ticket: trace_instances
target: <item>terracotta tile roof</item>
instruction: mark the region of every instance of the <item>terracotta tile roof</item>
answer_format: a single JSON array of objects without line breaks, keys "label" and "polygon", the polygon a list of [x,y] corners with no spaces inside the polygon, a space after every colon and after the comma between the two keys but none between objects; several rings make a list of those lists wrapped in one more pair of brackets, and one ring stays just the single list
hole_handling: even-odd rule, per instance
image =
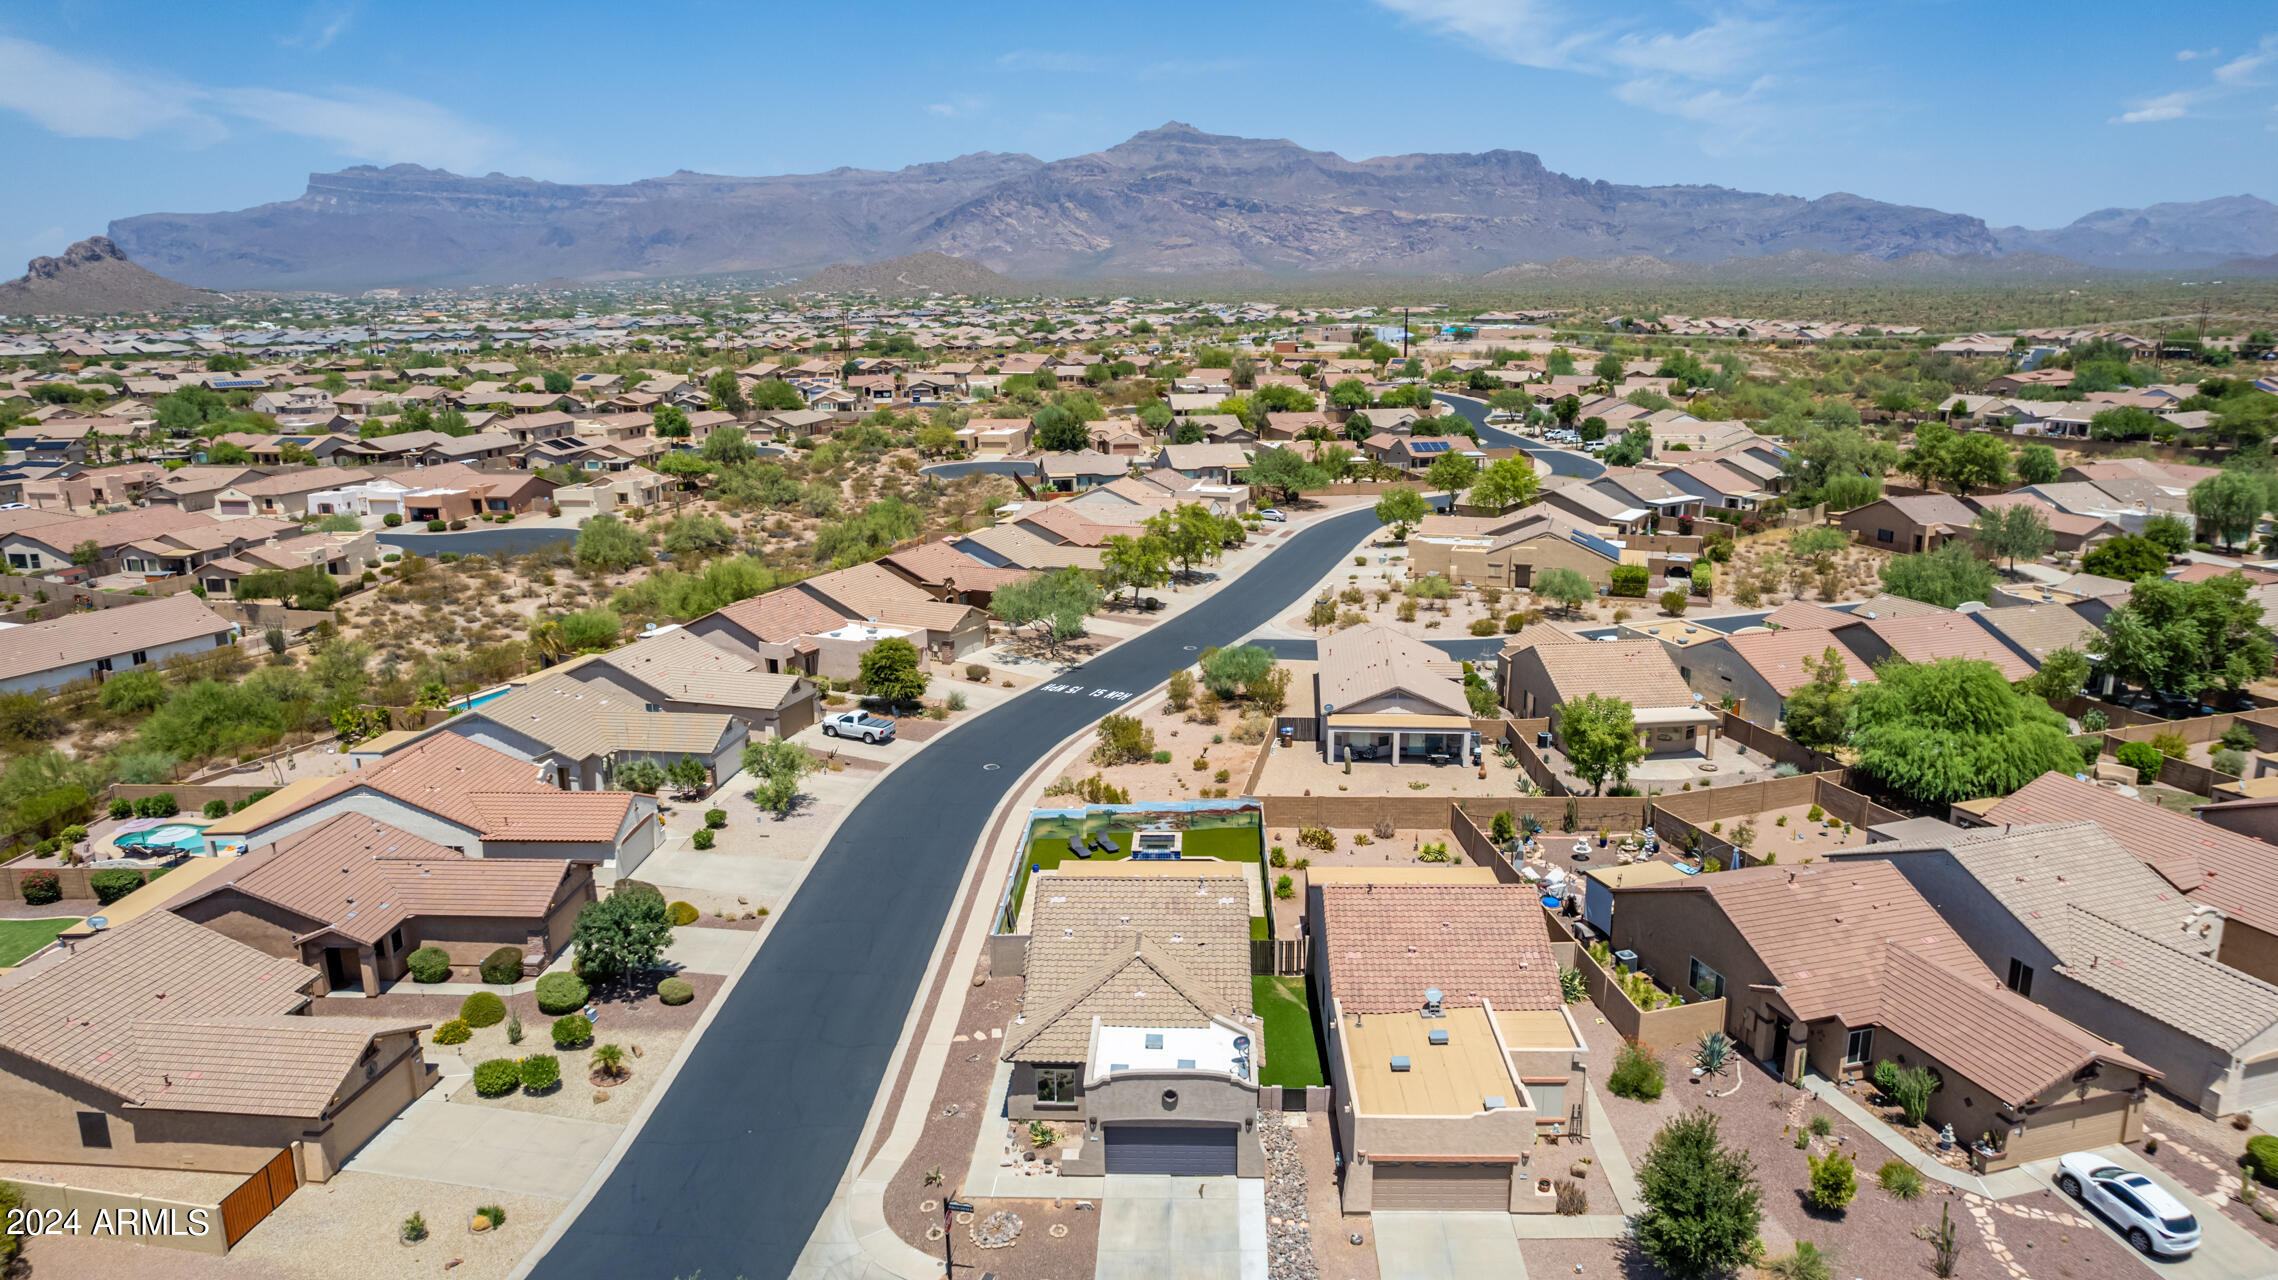
[{"label": "terracotta tile roof", "polygon": [[2004,678],[2015,682],[2032,676],[2034,668],[1983,627],[1958,614],[1901,618],[1880,618],[1861,624],[1889,646],[1894,655],[1914,663],[1927,663],[1950,658],[1960,658],[1987,661],[1999,668]]},{"label": "terracotta tile roof", "polygon": [[1091,1025],[1095,1017],[1105,1026],[1171,1028],[1208,1026],[1214,1017],[1235,1016],[1238,1010],[1187,967],[1180,955],[1184,948],[1135,931],[1125,934],[1122,948],[1103,957],[1047,1005],[1024,999],[1024,1022],[1007,1037],[1002,1056],[1005,1061],[1053,1062],[1082,1061],[1088,1054]]},{"label": "terracotta tile roof", "polygon": [[1041,570],[1068,567],[1078,567],[1097,570],[1102,565],[1099,549],[1069,545],[1065,546],[1053,544],[1015,525],[993,525],[964,534],[963,545],[982,547],[1015,567],[1027,570]]},{"label": "terracotta tile roof", "polygon": [[1052,1024],[1031,1035],[1024,1026],[1008,1035],[1006,1055],[1028,1061],[1081,1061],[1088,1042],[1090,1012],[1079,1022],[1067,1016],[1071,992],[1081,992],[1084,1007],[1127,1025],[1157,1025],[1154,998],[1129,995],[1122,986],[1102,987],[1102,983],[1127,969],[1123,962],[1136,952],[1168,980],[1174,976],[1188,1006],[1245,1012],[1250,1008],[1249,895],[1239,867],[1210,864],[1207,872],[1192,877],[1054,877],[1031,889],[1044,895],[1033,902],[1022,1016]]},{"label": "terracotta tile roof", "polygon": [[2123,847],[2196,902],[2209,905],[2257,929],[2278,934],[2278,850],[2263,842],[2053,771],[2034,780],[1986,813],[1986,820],[1993,825],[2024,825],[2085,821],[2095,823]]},{"label": "terracotta tile roof", "polygon": [[2063,535],[2084,537],[2108,526],[2110,522],[2100,517],[2064,512],[2034,494],[2022,491],[1982,495],[1970,499],[1982,510],[1989,507],[2030,506],[2038,510],[2052,531]]},{"label": "terracotta tile roof", "polygon": [[311,922],[304,934],[324,928],[361,943],[373,943],[406,920],[418,916],[541,918],[555,905],[569,869],[559,860],[476,859],[363,815],[350,812],[236,858],[232,868],[201,885],[196,895],[171,905],[181,907],[230,888],[285,909]]},{"label": "terracotta tile roof", "polygon": [[1858,604],[1842,618],[1845,623],[1883,619],[1946,615],[1953,612],[1934,605],[1888,594],[1880,594]]},{"label": "terracotta tile roof", "polygon": [[[55,521],[53,513],[45,513],[49,518],[18,527],[14,532],[61,552],[68,552],[72,546],[91,539],[106,548],[187,528],[215,525],[216,521],[209,515],[161,505],[63,522]],[[239,469],[231,477],[246,474]]]},{"label": "terracotta tile roof", "polygon": [[1556,644],[1540,646],[1536,651],[1561,703],[1597,694],[1621,698],[1637,709],[1697,706],[1693,695],[1664,646],[1657,640],[1622,640],[1581,645]]},{"label": "terracotta tile roof", "polygon": [[538,781],[534,764],[452,733],[440,733],[397,751],[378,763],[328,781],[272,817],[272,823],[364,788],[437,815],[486,839],[555,842],[613,842],[634,799],[629,792],[564,792]]},{"label": "terracotta tile roof", "polygon": [[883,557],[881,563],[904,570],[927,585],[962,590],[991,591],[1027,576],[1027,571],[990,565],[965,554],[947,542],[931,542]]},{"label": "terracotta tile roof", "polygon": [[787,587],[725,606],[712,615],[727,620],[767,644],[785,644],[801,636],[832,630],[847,621],[845,616],[814,596],[793,587]]},{"label": "terracotta tile roof", "polygon": [[872,620],[936,631],[952,631],[972,618],[973,606],[936,600],[927,591],[875,563],[866,563],[805,580],[796,587],[834,606],[846,616],[835,619],[827,631],[855,619]]},{"label": "terracotta tile roof", "polygon": [[1384,1013],[1420,1010],[1426,989],[1439,988],[1445,1005],[1464,1008],[1490,1001],[1498,1011],[1562,1008],[1558,971],[1535,894],[1516,885],[1396,885],[1336,884],[1321,886],[1323,943],[1330,958],[1331,996],[1348,1012]]},{"label": "terracotta tile roof", "polygon": [[73,614],[0,631],[0,680],[32,675],[66,666],[91,666],[95,660],[228,633],[234,628],[195,596],[183,593],[110,609]]},{"label": "terracotta tile roof", "polygon": [[2058,650],[2070,647],[2084,654],[2102,655],[2104,635],[2094,624],[2064,605],[2052,603],[2022,607],[1991,608],[1966,615],[1991,632],[2027,650],[2036,666]]},{"label": "terracotta tile roof", "polygon": [[329,1113],[371,1041],[377,1036],[416,1031],[432,1024],[425,1019],[286,1016],[271,1018],[218,1018],[137,1022],[129,1029],[134,1058],[144,1066],[143,1095],[135,1105],[149,1109],[317,1119]]},{"label": "terracotta tile roof", "polygon": [[1347,708],[1392,694],[1405,692],[1421,712],[1469,716],[1469,704],[1461,682],[1444,675],[1445,653],[1383,626],[1364,625],[1330,634],[1321,641],[1318,651],[1319,702],[1325,707]]},{"label": "terracotta tile roof", "polygon": [[1838,642],[1832,631],[1802,627],[1772,632],[1753,632],[1730,635],[1723,641],[1783,698],[1811,680],[1813,674],[1804,668],[1806,658],[1817,664],[1831,647],[1845,668],[1846,678],[1855,684],[1872,683],[1876,678],[1865,662]]},{"label": "terracotta tile roof", "polygon": [[1769,627],[1791,629],[1829,629],[1855,620],[1850,614],[1798,600],[1792,600],[1765,615],[1762,623]]}]

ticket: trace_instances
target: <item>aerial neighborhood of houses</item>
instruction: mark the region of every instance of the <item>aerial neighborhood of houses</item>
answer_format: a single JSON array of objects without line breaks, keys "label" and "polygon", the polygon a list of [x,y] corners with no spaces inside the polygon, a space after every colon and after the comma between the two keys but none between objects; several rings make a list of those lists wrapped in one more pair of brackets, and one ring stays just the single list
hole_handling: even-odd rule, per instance
[{"label": "aerial neighborhood of houses", "polygon": [[[564,1250],[662,1274],[1110,1276],[1829,1275],[2105,1276],[2278,1274],[2278,1001],[2278,478],[2271,334],[2255,323],[1938,330],[1907,314],[1749,318],[1115,298],[890,297],[685,285],[271,298],[195,316],[0,318],[0,818],[0,1202],[67,1229],[8,1226],[36,1274],[319,1275],[368,1257],[375,1274],[571,1275]],[[693,1217],[732,1185],[757,1245]],[[686,1240],[618,1240],[627,1213]]]}]

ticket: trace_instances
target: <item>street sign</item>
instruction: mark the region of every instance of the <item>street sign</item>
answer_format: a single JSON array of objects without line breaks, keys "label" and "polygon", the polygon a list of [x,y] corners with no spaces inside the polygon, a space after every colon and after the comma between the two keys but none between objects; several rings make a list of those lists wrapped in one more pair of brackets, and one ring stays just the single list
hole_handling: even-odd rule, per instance
[{"label": "street sign", "polygon": [[948,1199],[945,1203],[945,1210],[954,1213],[968,1213],[975,1212],[974,1206],[968,1202]]}]

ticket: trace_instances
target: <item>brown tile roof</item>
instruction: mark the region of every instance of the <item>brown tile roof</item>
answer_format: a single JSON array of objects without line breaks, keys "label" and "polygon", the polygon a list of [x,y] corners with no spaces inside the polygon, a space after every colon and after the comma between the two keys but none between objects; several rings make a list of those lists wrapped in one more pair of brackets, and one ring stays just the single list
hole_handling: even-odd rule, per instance
[{"label": "brown tile roof", "polygon": [[222,874],[207,880],[196,895],[170,905],[178,908],[231,888],[289,911],[311,922],[311,932],[324,927],[360,943],[373,943],[407,919],[418,916],[543,918],[555,904],[570,869],[559,860],[469,859],[454,850],[363,815],[344,814],[247,853]]},{"label": "brown tile roof", "polygon": [[2044,1092],[2095,1062],[2111,1062],[2155,1078],[2159,1073],[2127,1055],[2118,1047],[2005,988],[1988,973],[1968,974],[1931,961],[1908,946],[1894,944],[1888,947],[1882,979],[1882,1007],[1876,1021],[2013,1107],[2038,1101]]},{"label": "brown tile roof", "polygon": [[1027,576],[1029,572],[987,564],[961,552],[947,542],[931,542],[886,556],[880,563],[906,571],[927,585],[962,590],[991,591]]},{"label": "brown tile roof", "polygon": [[951,631],[966,623],[974,613],[973,606],[936,600],[922,588],[872,562],[806,579],[793,589],[806,591],[836,607],[846,615],[817,630],[832,630],[851,619],[866,619],[936,631]]},{"label": "brown tile roof", "polygon": [[269,1018],[211,1018],[137,1022],[129,1029],[134,1058],[143,1064],[145,1092],[136,1105],[150,1109],[318,1119],[329,1113],[371,1041],[377,1036],[415,1031],[432,1024],[426,1019],[285,1016]]},{"label": "brown tile roof", "polygon": [[1015,523],[1034,527],[1074,545],[1092,547],[1103,546],[1111,536],[1140,536],[1146,531],[1138,525],[1110,524],[1095,520],[1061,503],[1032,504],[1015,517]]},{"label": "brown tile roof", "polygon": [[1811,680],[1813,674],[1804,668],[1806,658],[1817,664],[1831,647],[1845,668],[1846,678],[1854,683],[1874,683],[1874,673],[1858,656],[1839,643],[1831,630],[1797,628],[1771,632],[1751,632],[1731,635],[1723,641],[1783,698]]},{"label": "brown tile roof", "polygon": [[1179,954],[1184,948],[1135,931],[1124,934],[1124,947],[1099,959],[1091,970],[1066,987],[1047,1005],[1024,1000],[1024,1022],[1008,1034],[1002,1056],[1005,1061],[1055,1062],[1084,1060],[1088,1053],[1091,1023],[1096,1017],[1104,1026],[1203,1027],[1215,1017],[1235,1016],[1237,1009],[1188,968]]},{"label": "brown tile roof", "polygon": [[2269,844],[2054,771],[2034,780],[1986,813],[1986,821],[1998,826],[2087,821],[2095,823],[2124,848],[2190,897],[2264,932],[2278,932],[2278,851]]},{"label": "brown tile roof", "polygon": [[646,711],[646,698],[604,678],[550,679],[535,681],[442,723],[436,732],[474,733],[473,725],[486,722],[535,741],[568,758],[581,760],[631,751],[693,756],[707,759],[718,753],[734,722],[723,712]]},{"label": "brown tile roof", "polygon": [[1500,1011],[1563,1008],[1557,967],[1535,893],[1516,885],[1320,885],[1323,936],[1332,975],[1331,996],[1348,1012],[1387,1013],[1420,1010],[1426,989],[1439,988],[1445,1005],[1464,1007],[1490,1002]]},{"label": "brown tile roof", "polygon": [[1001,557],[1014,566],[1029,570],[1039,570],[1072,567],[1099,569],[1103,561],[1098,549],[1069,545],[1055,545],[1015,525],[991,525],[963,535],[963,543],[983,548]]},{"label": "brown tile roof", "polygon": [[1556,644],[1540,646],[1536,651],[1561,703],[1596,694],[1621,698],[1637,709],[1696,706],[1695,699],[1665,647],[1657,640],[1621,640],[1580,645]]},{"label": "brown tile roof", "polygon": [[1436,708],[1440,713],[1469,716],[1469,703],[1461,683],[1443,674],[1447,654],[1384,626],[1364,625],[1330,634],[1321,641],[1318,651],[1319,702],[1325,707],[1346,708],[1403,690],[1421,704],[1420,709]]},{"label": "brown tile roof", "polygon": [[1819,605],[1793,599],[1766,615],[1762,623],[1769,627],[1791,629],[1828,629],[1854,620],[1851,615]]},{"label": "brown tile roof", "polygon": [[2017,681],[2032,676],[2034,668],[1981,626],[1958,614],[1901,618],[1879,618],[1861,624],[1888,645],[1895,655],[1913,663],[1926,663],[1952,658],[1983,660],[1997,666],[2006,680]]},{"label": "brown tile roof", "polygon": [[369,789],[441,817],[486,839],[551,842],[613,841],[633,801],[630,792],[565,792],[538,781],[534,764],[452,733],[441,733],[398,750],[380,762],[330,780],[272,817],[272,823],[361,789]]},{"label": "brown tile roof", "polygon": [[[1051,877],[1032,883],[1031,930],[1023,1001],[1024,1017],[1049,1024],[1032,1035],[1024,1027],[1008,1035],[1006,1055],[1028,1061],[1081,1061],[1088,1045],[1090,1011],[1079,1020],[1068,1017],[1070,992],[1085,991],[1084,1007],[1122,1025],[1156,1025],[1160,1015],[1145,997],[1126,994],[1122,986],[1099,986],[1128,966],[1106,963],[1133,954],[1135,933],[1146,940],[1139,952],[1160,974],[1177,974],[1188,1004],[1200,1008],[1206,997],[1216,1009],[1246,1012],[1250,1008],[1249,895],[1239,867],[1210,865],[1208,871],[1192,877]],[[1143,947],[1159,948],[1160,962]]]},{"label": "brown tile roof", "polygon": [[1912,523],[1927,527],[1943,526],[1958,529],[1970,527],[1976,518],[1974,512],[1955,497],[1944,494],[1894,495],[1883,500]]},{"label": "brown tile roof", "polygon": [[847,617],[815,597],[795,587],[787,587],[725,606],[712,615],[728,620],[765,643],[784,644],[800,636],[828,631],[844,624]]},{"label": "brown tile roof", "polygon": [[95,660],[231,632],[234,625],[218,616],[194,595],[183,593],[110,609],[73,614],[0,631],[0,680],[32,675],[68,665],[91,665]]},{"label": "brown tile roof", "polygon": [[2068,607],[2052,603],[2022,607],[1989,608],[1966,615],[1979,625],[2021,647],[2031,654],[2036,665],[2061,649],[2072,648],[2084,654],[2100,654],[2104,651],[2103,634],[2096,626]]},{"label": "brown tile roof", "polygon": [[2108,526],[2111,522],[2099,517],[2065,512],[2033,494],[2022,491],[1982,495],[1971,499],[1981,510],[1989,507],[2030,506],[2038,510],[2052,531],[2063,535],[2084,537]]},{"label": "brown tile roof", "polygon": [[811,689],[798,675],[762,672],[749,661],[716,646],[685,630],[676,628],[595,657],[595,664],[610,669],[669,699],[716,706],[729,711],[778,710]]},{"label": "brown tile roof", "polygon": [[186,511],[170,506],[155,506],[77,520],[61,525],[46,523],[20,528],[17,532],[41,544],[63,552],[84,541],[92,540],[107,549],[136,540],[199,526],[212,526],[217,522],[207,513]]},{"label": "brown tile roof", "polygon": [[1843,618],[1847,623],[1867,620],[1945,615],[1953,612],[1938,606],[1895,595],[1880,594],[1858,604]]}]

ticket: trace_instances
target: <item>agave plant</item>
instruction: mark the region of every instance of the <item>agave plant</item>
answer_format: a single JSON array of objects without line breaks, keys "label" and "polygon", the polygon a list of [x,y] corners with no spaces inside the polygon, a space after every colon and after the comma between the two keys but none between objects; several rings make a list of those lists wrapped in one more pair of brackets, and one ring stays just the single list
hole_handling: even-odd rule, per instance
[{"label": "agave plant", "polygon": [[1733,1056],[1733,1046],[1729,1037],[1720,1029],[1709,1033],[1697,1044],[1693,1057],[1693,1066],[1704,1075],[1718,1077],[1731,1067]]}]

